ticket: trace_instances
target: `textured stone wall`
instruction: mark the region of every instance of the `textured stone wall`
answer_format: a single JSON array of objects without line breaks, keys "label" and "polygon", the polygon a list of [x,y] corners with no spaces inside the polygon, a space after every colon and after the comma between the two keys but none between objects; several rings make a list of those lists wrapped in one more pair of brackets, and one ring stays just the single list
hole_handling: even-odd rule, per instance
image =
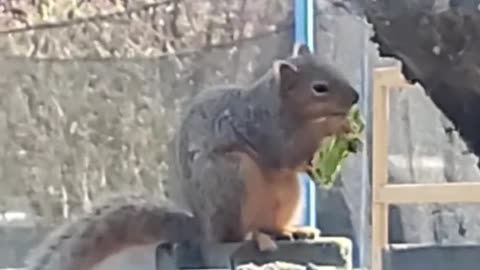
[{"label": "textured stone wall", "polygon": [[[63,60],[39,61],[18,58],[0,60],[0,91],[1,99],[0,114],[2,134],[0,141],[3,179],[10,183],[9,187],[18,194],[32,190],[34,196],[50,193],[50,186],[54,188],[53,192],[61,192],[64,187],[73,202],[83,200],[82,196],[94,196],[103,191],[112,190],[137,189],[141,192],[150,191],[161,193],[160,183],[167,177],[166,155],[169,142],[174,134],[182,106],[192,94],[207,86],[228,82],[246,83],[253,75],[252,67],[258,67],[258,62],[271,63],[273,58],[288,52],[290,45],[282,46],[275,42],[287,35],[266,37],[263,42],[270,45],[270,53],[265,53],[265,46],[262,42],[246,43],[233,54],[224,49],[175,59],[163,58],[138,60]],[[237,53],[240,59],[236,66],[230,65]]]},{"label": "textured stone wall", "polygon": [[70,1],[44,2],[17,1],[3,7],[7,12],[0,14],[0,92],[2,97],[0,108],[0,129],[8,131],[1,134],[0,143],[2,147],[0,172],[4,181],[0,206],[27,209],[50,222],[88,209],[94,199],[105,193],[124,190],[164,194],[162,183],[167,177],[167,144],[173,134],[182,105],[192,94],[209,85],[231,82],[245,83],[266,70],[274,58],[287,54],[291,44],[291,5],[282,1],[273,0],[260,3],[232,0],[220,3],[213,1],[163,1],[157,2],[141,1],[116,5],[94,1],[71,8]]}]

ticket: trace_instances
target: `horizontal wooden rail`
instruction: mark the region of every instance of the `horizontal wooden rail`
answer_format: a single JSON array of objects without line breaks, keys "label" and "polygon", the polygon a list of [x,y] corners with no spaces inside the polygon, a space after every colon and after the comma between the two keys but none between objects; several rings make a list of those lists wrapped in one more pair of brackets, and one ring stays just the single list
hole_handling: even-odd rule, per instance
[{"label": "horizontal wooden rail", "polygon": [[480,203],[480,182],[459,182],[457,183],[444,183],[412,184],[389,184],[382,187],[379,187],[374,195],[374,201],[378,203],[395,204],[424,203]]}]

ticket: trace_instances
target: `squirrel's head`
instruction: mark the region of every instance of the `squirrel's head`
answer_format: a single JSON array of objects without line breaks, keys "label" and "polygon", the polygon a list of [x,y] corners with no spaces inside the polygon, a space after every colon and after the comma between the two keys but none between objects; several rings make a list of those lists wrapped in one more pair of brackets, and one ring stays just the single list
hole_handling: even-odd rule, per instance
[{"label": "squirrel's head", "polygon": [[352,106],[358,102],[359,95],[344,76],[335,68],[330,64],[314,56],[304,44],[295,44],[292,55],[288,59],[275,61],[273,65],[274,76],[279,88],[282,105],[287,107],[287,111],[293,113],[293,117],[300,121],[314,122],[323,123],[331,129],[330,132],[336,133],[340,127],[336,124],[344,121]]}]

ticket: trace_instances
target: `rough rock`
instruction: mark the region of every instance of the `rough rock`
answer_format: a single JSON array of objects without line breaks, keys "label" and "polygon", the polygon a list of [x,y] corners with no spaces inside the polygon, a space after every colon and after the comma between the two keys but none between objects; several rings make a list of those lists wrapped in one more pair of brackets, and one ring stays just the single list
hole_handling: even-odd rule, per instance
[{"label": "rough rock", "polygon": [[[475,49],[479,47],[479,29],[480,15],[477,9],[467,9],[465,5],[476,6],[472,1],[383,1],[372,1],[341,1],[347,8],[336,4],[330,6],[329,12],[337,15],[327,24],[325,36],[334,37],[335,59],[360,87],[359,70],[361,70],[362,38],[358,36],[362,31],[357,17],[364,11],[375,32],[371,32],[375,44],[368,44],[370,64],[368,70],[381,63],[377,51],[383,56],[396,57],[403,62],[404,75],[410,80],[421,84],[394,93],[391,98],[391,118],[389,156],[389,178],[392,183],[478,181],[480,174],[476,164],[478,160],[469,150],[479,153],[478,142],[478,126],[479,80],[478,71],[479,56]],[[369,264],[370,252],[369,240],[371,227],[369,219],[370,207],[362,208],[362,201],[369,203],[370,189],[364,178],[369,178],[370,170],[362,169],[363,155],[372,153],[370,141],[363,154],[351,157],[338,184],[330,190],[319,188],[318,203],[318,222],[324,234],[338,234],[353,237],[357,248],[356,261]],[[391,206],[390,225],[390,241],[397,243],[455,243],[480,242],[480,218],[476,214],[480,210],[479,206],[462,204],[430,205],[415,205]],[[324,3],[318,7],[326,7],[328,1],[316,1]],[[362,111],[369,112],[368,106]]]}]

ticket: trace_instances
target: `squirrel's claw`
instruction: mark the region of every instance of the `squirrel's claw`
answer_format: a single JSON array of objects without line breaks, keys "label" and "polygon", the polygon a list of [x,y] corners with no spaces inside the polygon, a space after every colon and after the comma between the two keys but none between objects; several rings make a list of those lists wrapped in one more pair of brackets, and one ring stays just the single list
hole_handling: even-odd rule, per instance
[{"label": "squirrel's claw", "polygon": [[280,238],[282,238],[286,237],[291,240],[297,240],[314,239],[320,236],[321,232],[318,228],[307,226],[302,226],[298,227],[292,227],[284,229],[280,234]]},{"label": "squirrel's claw", "polygon": [[294,239],[313,239],[318,238],[321,234],[321,233],[320,229],[313,227],[306,226],[304,227],[295,227],[291,228],[289,233],[291,234]]},{"label": "squirrel's claw", "polygon": [[264,235],[265,234],[269,236],[274,238],[276,240],[295,240],[314,239],[320,236],[321,232],[318,228],[307,226],[299,226],[297,227],[291,227],[285,228],[279,231],[272,231],[266,230],[268,231],[262,231]]}]

